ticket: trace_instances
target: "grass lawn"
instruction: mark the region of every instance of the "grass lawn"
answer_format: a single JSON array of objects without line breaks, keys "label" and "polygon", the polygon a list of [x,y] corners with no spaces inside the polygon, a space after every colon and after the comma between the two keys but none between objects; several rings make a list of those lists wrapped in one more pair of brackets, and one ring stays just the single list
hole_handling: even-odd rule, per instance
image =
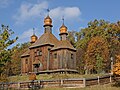
[{"label": "grass lawn", "polygon": [[84,88],[44,88],[40,90],[120,90],[120,87],[113,87],[109,84],[105,85],[98,85]]},{"label": "grass lawn", "polygon": [[[36,76],[37,80],[45,80],[56,79],[60,79],[73,78],[91,78],[92,77],[93,78],[94,77],[106,75],[107,74],[93,74],[87,75],[73,74],[41,74]],[[25,75],[21,76],[13,76],[9,77],[9,81],[12,82],[17,82],[24,81],[28,81],[29,79],[29,75]]]},{"label": "grass lawn", "polygon": [[[72,74],[48,74],[50,75],[46,74],[40,74],[42,75],[37,75],[37,80],[43,80],[58,79],[73,78],[92,78],[90,77],[94,78],[92,77],[102,76],[106,74],[96,74],[86,75]],[[48,88],[44,88],[39,90],[120,90],[120,87],[114,87],[109,84],[105,84],[107,85],[99,85],[91,86],[83,88],[49,88],[51,87]],[[12,82],[28,81],[29,81],[29,75],[25,75],[23,76],[13,76],[9,77],[9,81]]]}]

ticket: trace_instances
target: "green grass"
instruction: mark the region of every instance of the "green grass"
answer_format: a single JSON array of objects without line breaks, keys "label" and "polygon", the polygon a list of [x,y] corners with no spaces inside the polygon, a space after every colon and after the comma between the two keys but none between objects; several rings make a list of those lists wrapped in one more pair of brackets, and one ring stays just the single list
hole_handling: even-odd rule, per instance
[{"label": "green grass", "polygon": [[[102,76],[106,74],[93,74],[87,75],[73,74],[41,74],[36,76],[37,80],[44,80],[57,79],[62,79],[75,78],[91,78],[99,76]],[[29,79],[29,75],[25,75],[21,76],[13,76],[9,77],[9,81],[12,82],[17,82],[24,81],[28,81]]]}]

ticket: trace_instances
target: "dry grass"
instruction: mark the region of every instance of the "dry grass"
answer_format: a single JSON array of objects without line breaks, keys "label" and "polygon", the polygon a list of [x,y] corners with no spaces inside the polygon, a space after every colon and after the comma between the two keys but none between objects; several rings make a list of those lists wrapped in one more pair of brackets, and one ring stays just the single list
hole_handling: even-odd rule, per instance
[{"label": "dry grass", "polygon": [[[89,75],[85,75],[73,74],[53,74],[47,75],[49,74],[43,74],[41,75],[37,75],[37,79],[39,80],[43,80],[56,79],[72,78],[88,78],[100,76],[103,76],[103,74],[98,75],[98,74]],[[120,90],[120,87],[114,87],[109,84],[105,85],[99,85],[93,86],[82,88],[44,88],[40,90]],[[29,81],[27,80],[29,80],[29,76],[27,75],[23,75],[25,76],[15,76],[9,77],[9,81],[12,82]]]},{"label": "dry grass", "polygon": [[75,78],[91,78],[99,76],[107,75],[109,74],[91,74],[87,75],[73,74],[49,74],[51,75],[45,74],[41,74],[43,75],[38,75],[37,78],[38,80],[42,80],[45,79],[43,80],[56,79],[62,79]]},{"label": "dry grass", "polygon": [[[38,75],[36,76],[37,80],[45,80],[56,79],[60,79],[73,78],[92,78],[90,77],[94,78],[92,77],[102,76],[106,74],[93,74],[87,75],[73,74],[40,74],[42,75]],[[25,75],[21,76],[13,76],[9,77],[9,81],[12,82],[17,82],[24,81],[28,81],[29,79],[29,75]]]},{"label": "dry grass", "polygon": [[28,81],[29,80],[29,76],[27,75],[23,75],[25,76],[12,76],[8,78],[9,80],[9,82],[17,82],[24,81]]},{"label": "dry grass", "polygon": [[120,90],[120,87],[113,87],[109,84],[107,85],[98,85],[84,88],[44,88],[40,90]]}]

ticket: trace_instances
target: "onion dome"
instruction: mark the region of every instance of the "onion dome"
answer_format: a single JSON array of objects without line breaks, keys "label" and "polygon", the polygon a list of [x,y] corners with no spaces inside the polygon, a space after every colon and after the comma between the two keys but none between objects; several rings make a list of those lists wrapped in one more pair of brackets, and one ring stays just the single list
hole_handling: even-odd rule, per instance
[{"label": "onion dome", "polygon": [[60,28],[60,33],[67,33],[67,28],[63,23],[62,26]]},{"label": "onion dome", "polygon": [[35,34],[34,29],[33,27],[33,35],[31,37],[31,43],[35,43],[38,38]]},{"label": "onion dome", "polygon": [[35,43],[38,37],[34,34],[31,36],[31,43]]},{"label": "onion dome", "polygon": [[44,26],[49,25],[51,26],[52,24],[52,20],[49,16],[49,14],[44,20]]}]

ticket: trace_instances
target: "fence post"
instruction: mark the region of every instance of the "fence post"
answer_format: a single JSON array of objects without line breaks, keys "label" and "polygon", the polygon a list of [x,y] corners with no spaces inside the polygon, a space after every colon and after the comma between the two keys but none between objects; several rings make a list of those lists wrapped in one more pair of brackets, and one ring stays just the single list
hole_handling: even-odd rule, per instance
[{"label": "fence post", "polygon": [[100,80],[98,75],[98,84],[100,84]]},{"label": "fence post", "polygon": [[112,78],[110,74],[110,84],[112,82]]},{"label": "fence post", "polygon": [[20,87],[20,83],[18,82],[17,88],[19,89]]},{"label": "fence post", "polygon": [[3,86],[3,90],[4,90],[4,84],[1,86]]},{"label": "fence post", "polygon": [[18,81],[18,85],[17,88],[20,89],[20,83]]},{"label": "fence post", "polygon": [[63,86],[63,81],[62,78],[60,84],[61,82],[61,86]]},{"label": "fence post", "polygon": [[87,79],[83,78],[83,87],[86,87],[86,80]]}]

